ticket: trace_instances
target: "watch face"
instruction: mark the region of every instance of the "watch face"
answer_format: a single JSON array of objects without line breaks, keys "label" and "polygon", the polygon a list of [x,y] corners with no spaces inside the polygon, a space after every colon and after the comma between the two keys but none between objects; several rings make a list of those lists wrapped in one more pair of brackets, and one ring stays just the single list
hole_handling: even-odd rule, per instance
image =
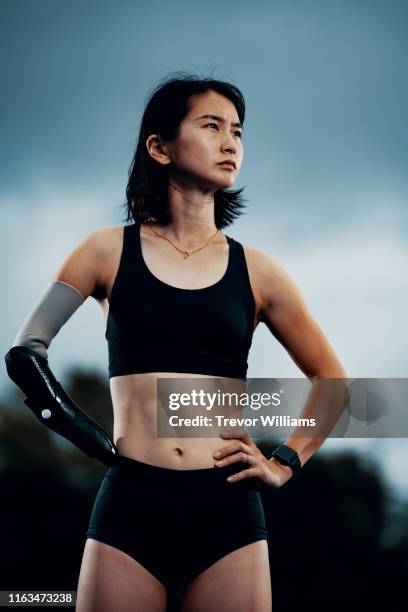
[{"label": "watch face", "polygon": [[296,451],[284,446],[283,446],[278,449],[278,456],[280,457],[289,463],[297,455]]}]

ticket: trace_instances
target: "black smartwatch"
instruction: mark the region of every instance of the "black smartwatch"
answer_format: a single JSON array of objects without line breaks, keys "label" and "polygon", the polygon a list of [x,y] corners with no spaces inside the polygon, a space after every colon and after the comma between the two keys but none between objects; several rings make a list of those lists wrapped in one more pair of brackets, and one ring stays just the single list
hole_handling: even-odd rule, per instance
[{"label": "black smartwatch", "polygon": [[292,469],[293,475],[301,471],[301,465],[299,457],[297,452],[291,448],[285,445],[281,445],[272,453],[271,457],[273,457],[279,462],[284,465],[288,466]]}]

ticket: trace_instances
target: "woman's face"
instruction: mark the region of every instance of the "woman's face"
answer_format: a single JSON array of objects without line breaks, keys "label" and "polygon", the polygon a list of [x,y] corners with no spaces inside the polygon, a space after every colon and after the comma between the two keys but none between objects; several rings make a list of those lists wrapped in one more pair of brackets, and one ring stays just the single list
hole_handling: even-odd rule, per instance
[{"label": "woman's face", "polygon": [[[205,189],[225,189],[232,186],[238,175],[243,158],[242,132],[237,111],[233,103],[227,98],[213,91],[195,95],[191,98],[191,109],[181,122],[179,128],[179,132],[175,140],[166,144],[166,149],[173,163],[169,177],[179,177],[188,184],[195,185]],[[235,169],[229,165],[220,165],[220,163],[227,160],[235,162]]]}]

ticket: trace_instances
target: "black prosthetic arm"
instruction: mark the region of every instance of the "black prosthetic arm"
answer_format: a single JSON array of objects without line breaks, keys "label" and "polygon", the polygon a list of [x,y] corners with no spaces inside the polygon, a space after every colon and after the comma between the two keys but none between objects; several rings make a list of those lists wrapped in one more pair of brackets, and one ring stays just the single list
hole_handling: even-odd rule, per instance
[{"label": "black prosthetic arm", "polygon": [[22,346],[15,346],[10,349],[5,358],[8,375],[22,390],[26,396],[24,403],[33,411],[35,415],[43,424],[75,445],[89,456],[97,458],[106,465],[110,466],[115,463],[117,455],[117,448],[104,429],[97,423],[77,407],[56,379],[48,366],[48,360],[30,349]]}]

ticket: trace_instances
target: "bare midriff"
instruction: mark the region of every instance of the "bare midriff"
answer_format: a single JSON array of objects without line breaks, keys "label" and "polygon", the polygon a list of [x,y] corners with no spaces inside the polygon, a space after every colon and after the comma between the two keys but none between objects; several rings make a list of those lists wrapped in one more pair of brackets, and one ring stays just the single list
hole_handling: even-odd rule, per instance
[{"label": "bare midriff", "polygon": [[[150,372],[111,377],[110,382],[114,419],[113,438],[120,454],[153,465],[173,469],[202,469],[214,467],[213,453],[231,442],[233,438],[226,440],[219,436],[221,431],[225,431],[225,427],[205,429],[205,437],[183,437],[185,433],[174,438],[157,436],[157,378],[200,378],[215,379],[215,377],[201,374],[168,372]],[[180,254],[165,241],[156,239],[148,228],[142,226],[140,234],[143,256],[154,276],[171,285],[187,289],[206,287],[218,281],[225,272],[228,255],[227,238],[221,232],[206,250],[200,251],[190,258],[180,260]],[[101,301],[106,324],[112,287],[119,266],[123,237],[123,228],[115,228],[113,246],[108,273],[104,283],[107,299]],[[251,255],[246,251],[251,284],[256,304],[256,312],[254,320],[254,330],[259,322],[260,300],[256,287]],[[225,381],[226,388],[244,392],[246,384],[241,380],[216,376],[217,380]],[[229,416],[237,417],[242,416],[242,410],[229,411]]]},{"label": "bare midriff", "polygon": [[[166,372],[156,372],[154,373],[143,373],[114,377],[110,378],[110,385],[114,416],[114,441],[120,454],[148,464],[173,469],[202,469],[214,467],[213,453],[231,442],[233,438],[227,440],[220,437],[221,431],[225,431],[228,427],[216,427],[201,429],[201,432],[205,431],[205,437],[183,437],[187,431],[174,438],[157,436],[157,421],[160,405],[157,401],[157,378],[215,378],[199,374]],[[217,381],[223,381],[229,389],[233,388],[237,393],[245,391],[245,381],[217,377]],[[233,411],[234,418],[242,415],[241,409]]]}]

